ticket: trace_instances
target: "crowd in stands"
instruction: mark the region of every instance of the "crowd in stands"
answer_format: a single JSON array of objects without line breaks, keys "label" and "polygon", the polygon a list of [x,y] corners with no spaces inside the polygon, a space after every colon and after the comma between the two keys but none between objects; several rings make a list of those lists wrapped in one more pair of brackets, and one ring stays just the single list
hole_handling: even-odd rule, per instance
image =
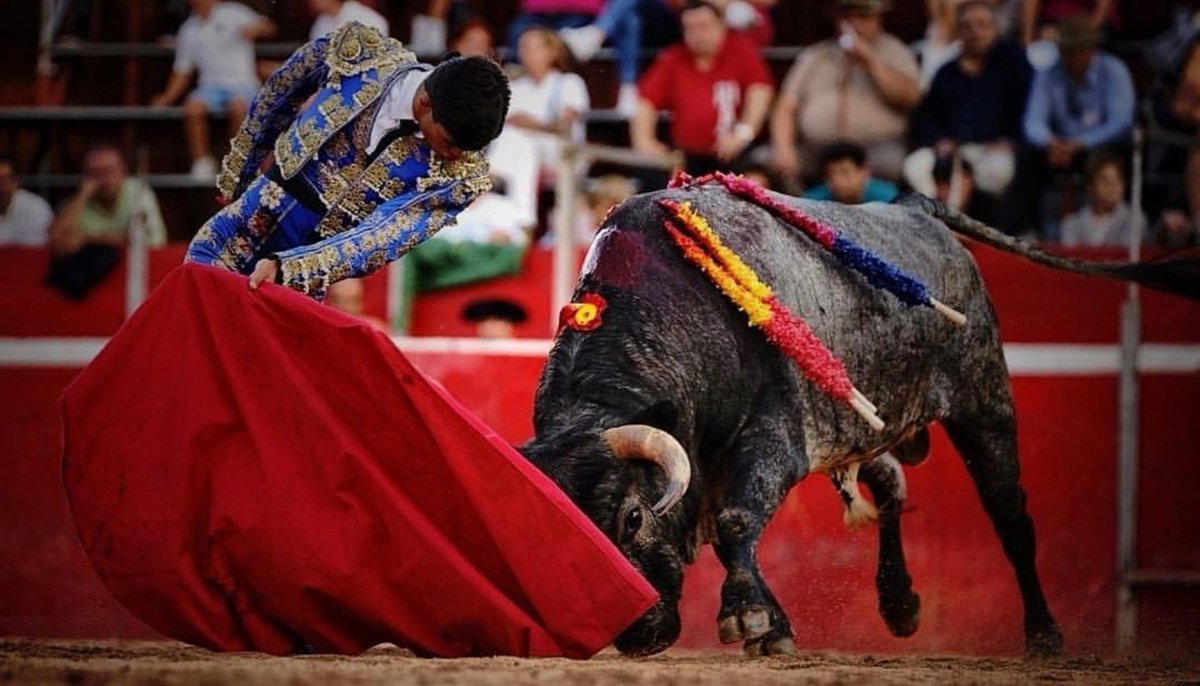
[{"label": "crowd in stands", "polygon": [[[910,45],[884,28],[891,0],[830,0],[836,35],[803,48],[778,81],[761,49],[773,41],[777,0],[522,0],[516,18],[505,27],[491,25],[464,0],[429,0],[411,22],[408,44],[427,60],[446,50],[507,58],[513,94],[506,127],[489,154],[498,188],[461,216],[461,228],[445,236],[448,241],[526,247],[545,232],[564,143],[586,141],[594,102],[615,102],[615,116],[627,122],[631,149],[653,159],[677,150],[691,174],[721,169],[744,172],[792,195],[849,203],[888,201],[909,188],[938,198],[1020,236],[1084,246],[1126,244],[1133,232],[1170,246],[1200,242],[1200,145],[1175,152],[1182,193],[1161,193],[1148,218],[1129,201],[1134,129],[1145,97],[1152,123],[1193,138],[1200,123],[1200,38],[1191,18],[1153,43],[1153,86],[1138,94],[1128,63],[1109,49],[1122,24],[1114,0],[926,0],[928,26],[922,39]],[[51,244],[56,255],[49,281],[76,297],[107,268],[135,214],[152,244],[164,236],[153,191],[128,177],[118,149],[100,145],[86,154],[82,186],[52,214],[45,202],[19,187],[16,159],[0,156],[0,244]],[[211,178],[218,170],[208,131],[210,113],[227,113],[230,131],[235,131],[260,84],[253,43],[277,35],[277,21],[245,4],[231,1],[189,0],[190,13],[175,33],[173,69],[153,107],[183,102],[183,129],[196,178]],[[653,188],[663,177],[597,166],[575,213],[581,240],[611,206],[639,189]],[[308,0],[312,39],[352,20],[403,36],[380,12],[388,3],[368,0]],[[614,92],[601,92],[580,74],[610,44]]]}]

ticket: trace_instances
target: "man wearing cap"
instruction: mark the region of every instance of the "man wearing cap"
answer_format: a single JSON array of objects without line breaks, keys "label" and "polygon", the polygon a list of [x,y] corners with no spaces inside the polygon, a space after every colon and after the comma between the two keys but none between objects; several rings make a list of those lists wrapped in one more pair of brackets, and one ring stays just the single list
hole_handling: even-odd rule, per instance
[{"label": "man wearing cap", "polygon": [[883,15],[890,7],[888,0],[838,0],[836,7],[839,37],[816,44],[802,52],[788,73],[771,117],[772,159],[775,167],[788,179],[816,172],[815,165],[820,150],[836,142],[851,142],[866,148],[870,165],[879,175],[894,179],[899,177],[904,157],[908,112],[918,104],[921,96],[918,65],[909,47],[883,29]]},{"label": "man wearing cap", "polygon": [[1044,163],[1052,169],[1068,169],[1081,164],[1084,153],[1100,148],[1127,145],[1133,124],[1135,108],[1135,94],[1129,70],[1121,60],[1097,48],[1100,32],[1084,15],[1067,18],[1059,22],[1057,42],[1060,56],[1055,65],[1035,75],[1023,123],[1025,135],[1029,143],[1041,152]]},{"label": "man wearing cap", "polygon": [[[412,53],[375,29],[352,22],[301,47],[264,83],[226,157],[216,184],[229,204],[203,226],[190,244],[186,261],[216,265],[248,275],[251,289],[266,281],[278,282],[320,300],[332,282],[365,275],[393,261],[454,220],[455,215],[490,186],[487,160],[480,151],[500,133],[510,98],[507,80],[496,63],[481,57],[453,57],[434,67],[418,63]],[[273,152],[273,163],[263,171],[265,159]]]}]

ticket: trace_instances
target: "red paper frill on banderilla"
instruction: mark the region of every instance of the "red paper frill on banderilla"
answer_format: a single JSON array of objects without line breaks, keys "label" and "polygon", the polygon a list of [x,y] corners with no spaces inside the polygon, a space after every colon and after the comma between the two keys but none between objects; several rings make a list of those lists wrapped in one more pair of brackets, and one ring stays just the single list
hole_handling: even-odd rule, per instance
[{"label": "red paper frill on banderilla", "polygon": [[63,395],[64,481],[83,546],[104,583],[133,614],[167,636],[217,650],[254,650],[283,655],[305,645],[320,652],[355,654],[379,642],[392,642],[426,655],[592,656],[655,602],[655,591],[549,479],[408,362],[387,338],[346,315],[278,286],[250,292],[244,277],[208,267],[183,266],[170,275]]}]

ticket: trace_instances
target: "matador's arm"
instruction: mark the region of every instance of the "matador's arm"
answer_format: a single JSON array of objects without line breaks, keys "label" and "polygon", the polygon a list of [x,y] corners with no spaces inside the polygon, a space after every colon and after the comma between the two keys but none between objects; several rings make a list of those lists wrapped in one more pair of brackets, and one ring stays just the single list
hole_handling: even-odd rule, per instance
[{"label": "matador's arm", "polygon": [[463,173],[447,176],[432,175],[418,182],[417,187],[382,204],[354,228],[311,244],[276,253],[279,262],[281,283],[320,299],[330,284],[342,279],[364,276],[399,258],[420,243],[454,221],[457,214],[491,186],[486,160],[480,152],[468,152],[463,160],[454,163]]}]

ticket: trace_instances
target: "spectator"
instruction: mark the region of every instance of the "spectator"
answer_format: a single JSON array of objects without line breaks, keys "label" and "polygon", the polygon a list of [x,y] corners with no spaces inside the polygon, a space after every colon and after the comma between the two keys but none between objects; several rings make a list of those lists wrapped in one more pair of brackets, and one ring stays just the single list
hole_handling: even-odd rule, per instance
[{"label": "spectator", "polygon": [[709,2],[690,2],[682,9],[683,43],[661,52],[639,83],[641,101],[629,127],[633,147],[641,153],[656,155],[665,154],[670,149],[656,138],[657,110],[664,109],[671,113],[670,135],[673,145],[686,153],[688,173],[699,174],[735,165],[738,159],[758,134],[767,115],[773,91],[773,83],[769,68],[757,50],[743,37],[729,34],[718,9]]},{"label": "spectator", "polygon": [[891,202],[898,194],[898,189],[893,183],[873,177],[866,158],[866,151],[860,146],[850,143],[837,143],[827,147],[822,153],[820,164],[824,181],[810,189],[804,194],[805,198],[816,200],[831,200],[846,204],[858,204],[866,202]]},{"label": "spectator", "polygon": [[742,168],[741,175],[762,187],[769,190],[778,190],[780,185],[773,170],[765,164],[751,163]]},{"label": "spectator", "polygon": [[1113,31],[1117,28],[1117,7],[1114,0],[1021,0],[1021,41],[1027,45],[1038,40],[1056,40],[1058,23],[1067,17],[1082,15],[1090,26],[1098,32]]},{"label": "spectator", "polygon": [[529,225],[537,220],[537,197],[541,179],[553,179],[559,171],[563,141],[583,142],[584,136],[582,117],[591,106],[586,84],[579,75],[571,72],[566,47],[555,32],[545,27],[532,26],[522,34],[519,44],[519,59],[525,74],[511,82],[512,96],[505,128],[491,149],[492,170],[505,181],[507,194],[525,213]]},{"label": "spectator", "polygon": [[53,218],[53,212],[47,202],[39,196],[21,188],[15,158],[5,155],[0,155],[0,245],[42,246],[47,243],[49,226]]},{"label": "spectator", "polygon": [[1087,204],[1077,212],[1066,217],[1063,223],[1061,241],[1065,246],[1085,246],[1128,245],[1135,230],[1145,236],[1146,220],[1140,209],[1133,209],[1125,199],[1125,182],[1122,159],[1106,152],[1092,156],[1088,163],[1086,173]]},{"label": "spectator", "polygon": [[214,0],[190,0],[192,12],[179,31],[173,70],[165,90],[150,101],[153,106],[168,106],[179,100],[190,84],[193,74],[198,73],[198,86],[186,99],[183,110],[187,142],[192,161],[191,173],[195,178],[209,179],[215,177],[216,165],[209,146],[208,117],[210,112],[227,113],[231,138],[235,135],[260,85],[255,68],[254,41],[274,35],[276,27],[270,20],[239,3]]},{"label": "spectator", "polygon": [[309,34],[309,41],[314,40],[347,23],[355,21],[376,29],[384,35],[389,35],[389,27],[387,19],[377,11],[355,0],[308,0],[309,7],[316,15]]},{"label": "spectator", "polygon": [[821,148],[838,141],[850,141],[866,148],[871,167],[886,178],[899,178],[904,158],[908,112],[920,102],[919,68],[909,47],[883,29],[883,15],[889,8],[888,0],[838,0],[837,8],[840,37],[816,44],[802,52],[787,75],[771,119],[772,159],[787,183],[795,184],[799,177],[808,176],[817,171],[813,166]]},{"label": "spectator", "polygon": [[506,339],[514,337],[516,325],[523,323],[528,319],[525,309],[511,300],[500,298],[489,298],[472,301],[464,309],[462,314],[463,318],[476,324],[476,335],[481,338],[494,339]]},{"label": "spectator", "polygon": [[1127,147],[1134,120],[1135,96],[1131,75],[1121,60],[1097,48],[1099,33],[1084,16],[1069,17],[1059,23],[1057,34],[1060,57],[1054,66],[1035,75],[1024,119],[1024,132],[1029,143],[1041,152],[1044,164],[1052,169],[1065,170],[1079,165],[1088,151],[1114,146]]},{"label": "spectator", "polygon": [[131,231],[138,227],[143,231],[146,245],[155,247],[166,243],[166,233],[155,195],[143,182],[129,177],[120,152],[110,144],[98,144],[85,153],[81,188],[61,206],[50,227],[50,237],[54,255],[46,282],[75,299],[81,298],[111,271],[119,257],[119,248],[128,242]]},{"label": "spectator", "polygon": [[920,85],[922,92],[927,92],[935,74],[942,66],[958,57],[961,45],[958,39],[955,18],[955,10],[959,0],[926,0],[926,7],[930,20],[925,36],[915,47],[920,66]]},{"label": "spectator", "polygon": [[529,26],[540,25],[561,31],[561,37],[576,59],[586,62],[591,59],[607,37],[614,37],[617,54],[617,69],[620,87],[616,106],[630,115],[636,106],[636,87],[639,53],[642,43],[642,23],[636,8],[643,1],[658,2],[662,0],[544,0],[522,0],[522,12],[509,26],[510,45],[516,47],[521,36]]},{"label": "spectator", "polygon": [[[1163,118],[1170,127],[1194,136],[1200,135],[1200,42],[1194,41],[1180,61],[1181,65],[1176,71],[1173,87],[1168,95]],[[1169,245],[1186,244],[1200,237],[1200,146],[1194,144],[1187,152],[1185,168],[1185,180],[1188,217],[1176,210],[1167,213],[1162,222],[1165,242]]]},{"label": "spectator", "polygon": [[973,168],[974,189],[995,198],[1006,191],[1014,176],[1014,145],[1020,138],[1022,118],[1033,71],[1020,45],[999,37],[993,6],[989,0],[966,0],[959,5],[956,17],[962,47],[960,57],[940,68],[914,119],[914,135],[919,147],[905,161],[904,176],[916,191],[929,195],[935,192],[933,172],[940,158],[963,157]]},{"label": "spectator", "polygon": [[[598,229],[614,206],[618,205],[636,193],[637,188],[633,180],[623,175],[611,173],[588,179],[584,185],[585,191],[578,199],[572,215],[576,245],[590,245]],[[555,237],[552,229],[541,238],[540,243],[546,247],[552,247]]]},{"label": "spectator", "polygon": [[[448,27],[459,27],[465,22],[471,21],[472,12],[466,0],[429,0],[425,4],[424,11],[413,16],[408,48],[420,56],[434,56],[442,54],[447,48]],[[454,32],[462,29],[449,32],[450,38],[449,45],[454,45]],[[486,56],[481,53],[471,53],[482,56]],[[469,53],[461,53],[467,57]]]},{"label": "spectator", "polygon": [[457,26],[450,37],[449,48],[465,57],[478,56],[495,59],[495,51],[493,35],[490,27],[485,21],[476,18],[467,20]]}]

